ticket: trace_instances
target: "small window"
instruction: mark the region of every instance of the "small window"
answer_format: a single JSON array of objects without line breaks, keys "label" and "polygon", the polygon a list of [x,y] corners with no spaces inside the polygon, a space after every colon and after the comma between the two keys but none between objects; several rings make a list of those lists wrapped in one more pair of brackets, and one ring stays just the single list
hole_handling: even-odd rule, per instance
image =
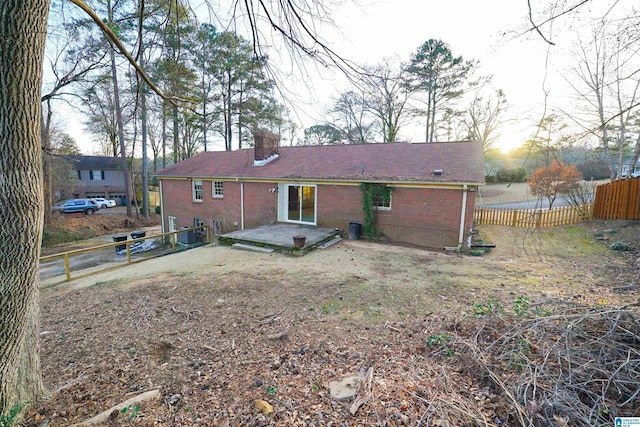
[{"label": "small window", "polygon": [[77,179],[80,180],[82,179],[81,175],[81,171],[79,170],[77,170]]},{"label": "small window", "polygon": [[391,210],[391,194],[389,193],[385,195],[377,195],[373,197],[372,203],[374,208],[378,210]]},{"label": "small window", "polygon": [[96,170],[89,170],[90,180],[103,180],[105,179],[105,175],[104,171]]},{"label": "small window", "polygon": [[192,183],[192,193],[193,201],[196,202],[202,202],[203,198],[203,187],[202,180],[193,180]]},{"label": "small window", "polygon": [[215,198],[222,198],[224,197],[224,193],[223,182],[221,181],[215,181],[213,184],[213,192],[212,197]]}]

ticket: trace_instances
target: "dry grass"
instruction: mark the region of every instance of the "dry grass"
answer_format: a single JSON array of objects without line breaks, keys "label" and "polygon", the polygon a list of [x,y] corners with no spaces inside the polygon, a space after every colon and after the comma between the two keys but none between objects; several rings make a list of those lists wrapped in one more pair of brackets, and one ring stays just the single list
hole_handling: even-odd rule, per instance
[{"label": "dry grass", "polygon": [[[477,203],[478,205],[500,203],[536,200],[536,197],[531,195],[529,189],[527,182],[523,183],[490,183],[479,188]],[[597,184],[602,184],[610,181],[608,179],[594,182]]]}]

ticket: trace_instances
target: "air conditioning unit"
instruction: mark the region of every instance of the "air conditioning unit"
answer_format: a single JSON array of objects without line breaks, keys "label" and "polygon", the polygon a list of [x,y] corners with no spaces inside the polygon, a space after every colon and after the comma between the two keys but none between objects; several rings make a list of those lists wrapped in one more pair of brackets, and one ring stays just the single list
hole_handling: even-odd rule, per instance
[{"label": "air conditioning unit", "polygon": [[[190,230],[186,231],[181,231],[178,235],[178,242],[182,244],[192,244],[196,243],[196,238],[195,234],[193,230]],[[192,227],[181,227],[181,230],[183,230],[191,228]]]}]

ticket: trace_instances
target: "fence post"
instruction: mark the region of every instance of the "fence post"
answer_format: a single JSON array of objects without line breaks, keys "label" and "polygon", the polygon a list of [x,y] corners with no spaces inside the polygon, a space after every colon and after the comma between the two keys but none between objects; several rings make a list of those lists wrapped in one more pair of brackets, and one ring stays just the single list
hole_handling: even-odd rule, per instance
[{"label": "fence post", "polygon": [[69,281],[71,280],[70,266],[69,261],[69,257],[68,253],[65,253],[64,255],[64,259],[66,276],[66,280]]}]

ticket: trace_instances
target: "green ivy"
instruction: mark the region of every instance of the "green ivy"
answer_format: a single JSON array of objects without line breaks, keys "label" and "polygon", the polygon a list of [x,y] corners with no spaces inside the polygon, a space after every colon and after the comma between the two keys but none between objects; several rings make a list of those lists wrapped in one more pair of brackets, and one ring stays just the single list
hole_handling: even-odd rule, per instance
[{"label": "green ivy", "polygon": [[393,187],[379,183],[361,183],[360,186],[363,196],[362,200],[364,216],[363,232],[364,236],[371,240],[377,240],[383,235],[377,228],[377,213],[373,203],[374,199],[379,198],[386,200],[390,198],[393,191]]},{"label": "green ivy", "polygon": [[19,415],[21,411],[25,408],[26,404],[16,404],[4,415],[0,414],[0,427],[9,427],[13,426],[15,421],[17,421]]}]

